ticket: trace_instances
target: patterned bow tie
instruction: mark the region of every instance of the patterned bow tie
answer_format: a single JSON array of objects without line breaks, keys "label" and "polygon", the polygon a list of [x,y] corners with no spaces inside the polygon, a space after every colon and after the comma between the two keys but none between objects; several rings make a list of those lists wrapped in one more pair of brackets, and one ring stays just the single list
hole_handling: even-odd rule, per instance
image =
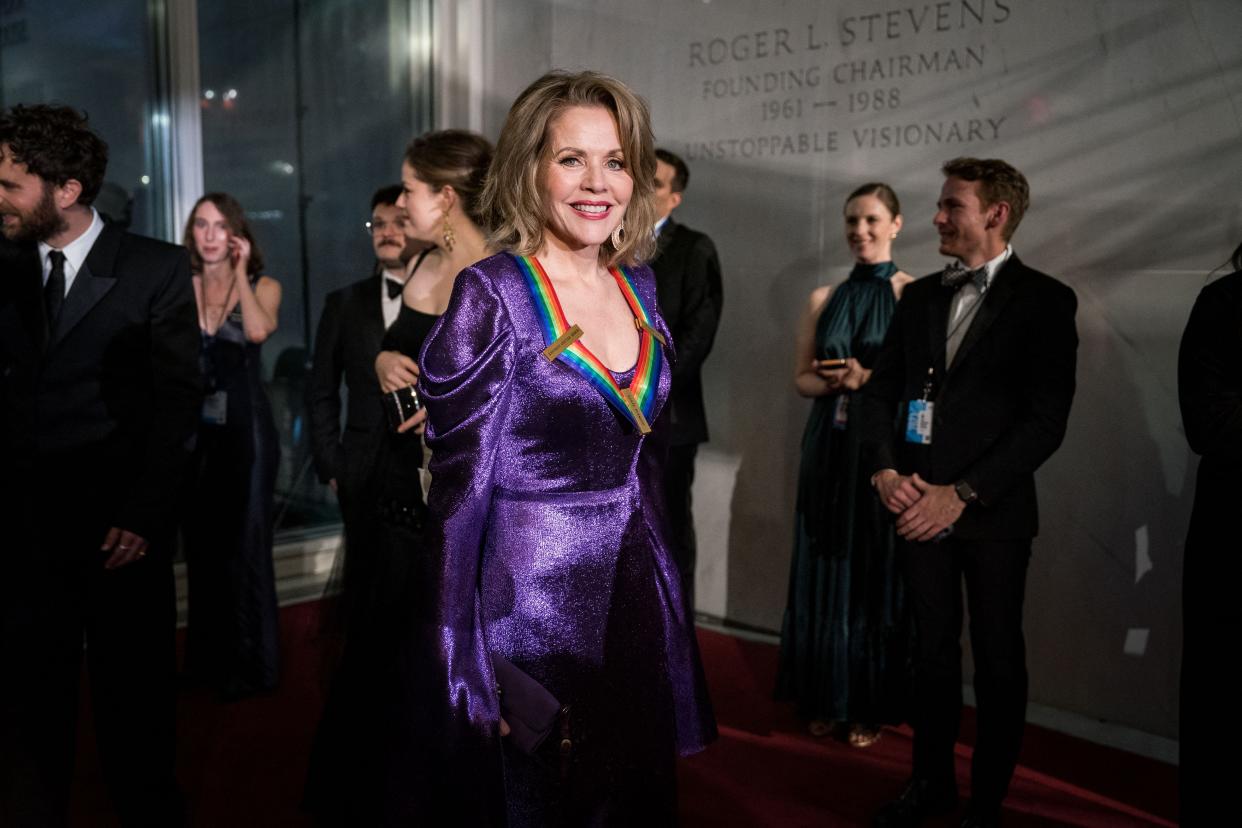
[{"label": "patterned bow tie", "polygon": [[946,266],[941,276],[941,284],[956,290],[968,282],[973,282],[981,293],[985,290],[988,284],[988,269],[985,265],[973,270],[968,270],[958,262],[954,262]]},{"label": "patterned bow tie", "polygon": [[385,284],[387,291],[387,297],[391,300],[401,295],[404,287],[403,283],[389,278],[385,278]]}]

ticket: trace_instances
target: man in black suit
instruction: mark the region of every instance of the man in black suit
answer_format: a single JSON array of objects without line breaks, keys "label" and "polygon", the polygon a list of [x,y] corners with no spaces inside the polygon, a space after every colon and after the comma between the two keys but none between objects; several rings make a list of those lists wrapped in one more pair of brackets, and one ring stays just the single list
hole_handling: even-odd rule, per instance
[{"label": "man in black suit", "polygon": [[198,366],[199,340],[187,252],[179,247],[129,234],[103,222],[91,205],[102,184],[108,148],[72,108],[16,105],[0,116],[0,203],[5,241],[0,244],[0,524],[4,526],[4,574],[0,581],[0,660],[6,676],[0,684],[0,823],[8,827],[65,825],[74,754],[79,675],[84,641],[98,744],[104,774],[124,826],[178,825],[183,809],[175,781],[175,598],[170,545],[172,498],[196,428],[202,397]]},{"label": "man in black suit", "polygon": [[901,559],[917,633],[913,776],[900,798],[883,808],[875,824],[905,827],[956,808],[954,752],[961,706],[961,582],[965,579],[975,666],[978,734],[972,765],[971,802],[962,826],[995,826],[1020,750],[1028,694],[1022,614],[1026,570],[1038,524],[1034,472],[1061,445],[1075,388],[1076,298],[1071,288],[1021,263],[1008,244],[1030,201],[1024,176],[1004,161],[961,158],[948,162],[934,222],[940,237],[940,253],[957,258],[944,273],[919,280],[906,287],[864,395],[862,431],[868,472],[881,500],[897,517],[897,531],[905,541]]},{"label": "man in black suit", "polygon": [[700,370],[711,349],[722,309],[722,275],[716,250],[710,238],[672,220],[671,212],[681,204],[690,173],[683,160],[667,150],[657,149],[656,201],[661,218],[657,225],[657,251],[651,263],[657,280],[657,292],[661,311],[671,331],[676,352],[669,405],[671,433],[665,483],[673,555],[680,572],[687,609],[693,615],[696,545],[691,499],[697,445],[708,440],[708,434]]},{"label": "man in black suit", "polygon": [[[399,314],[407,263],[420,246],[405,235],[406,213],[395,205],[403,190],[399,184],[377,190],[371,201],[371,217],[367,225],[376,259],[371,276],[328,294],[319,324],[307,394],[311,441],[316,470],[321,482],[330,484],[339,497],[347,535],[358,516],[358,507],[386,425],[374,364],[385,332]],[[343,377],[348,393],[348,407],[342,432],[340,385]]]}]

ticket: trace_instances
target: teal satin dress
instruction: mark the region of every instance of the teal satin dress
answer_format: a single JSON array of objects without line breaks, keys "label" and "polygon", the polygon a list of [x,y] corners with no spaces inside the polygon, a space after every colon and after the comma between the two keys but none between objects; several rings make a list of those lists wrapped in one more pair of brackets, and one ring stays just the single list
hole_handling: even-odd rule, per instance
[{"label": "teal satin dress", "polygon": [[[900,722],[904,717],[909,689],[908,645],[910,629],[896,557],[896,538],[892,516],[882,507],[859,468],[860,446],[850,416],[851,393],[816,397],[803,435],[795,523],[795,537],[787,605],[783,621],[776,698],[797,701],[798,712],[805,718],[873,725]],[[889,280],[899,269],[890,262],[876,265],[856,264],[847,281],[835,288],[816,325],[816,359],[853,357],[870,369],[877,355],[897,303]]]}]

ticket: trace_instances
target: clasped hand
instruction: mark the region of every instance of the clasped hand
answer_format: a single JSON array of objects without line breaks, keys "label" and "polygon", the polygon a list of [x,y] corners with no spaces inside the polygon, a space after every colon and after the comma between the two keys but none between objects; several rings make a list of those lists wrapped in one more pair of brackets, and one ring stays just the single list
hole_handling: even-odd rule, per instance
[{"label": "clasped hand", "polygon": [[147,541],[142,537],[130,531],[116,527],[111,527],[108,531],[100,547],[101,551],[109,553],[109,557],[105,561],[104,568],[111,570],[134,563],[146,556],[148,549]]},{"label": "clasped hand", "polygon": [[876,478],[876,488],[882,503],[893,513],[899,515],[896,524],[897,533],[903,538],[910,541],[928,541],[953,524],[960,518],[965,506],[952,486],[926,483],[917,473],[907,476],[887,469]]}]

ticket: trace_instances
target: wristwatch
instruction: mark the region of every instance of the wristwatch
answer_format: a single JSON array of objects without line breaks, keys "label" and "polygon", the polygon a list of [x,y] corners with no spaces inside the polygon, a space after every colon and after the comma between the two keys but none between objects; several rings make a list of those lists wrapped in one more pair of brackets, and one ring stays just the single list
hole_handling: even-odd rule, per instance
[{"label": "wristwatch", "polygon": [[969,483],[964,480],[958,480],[953,487],[956,494],[963,503],[968,504],[975,502],[978,498],[978,494]]}]

